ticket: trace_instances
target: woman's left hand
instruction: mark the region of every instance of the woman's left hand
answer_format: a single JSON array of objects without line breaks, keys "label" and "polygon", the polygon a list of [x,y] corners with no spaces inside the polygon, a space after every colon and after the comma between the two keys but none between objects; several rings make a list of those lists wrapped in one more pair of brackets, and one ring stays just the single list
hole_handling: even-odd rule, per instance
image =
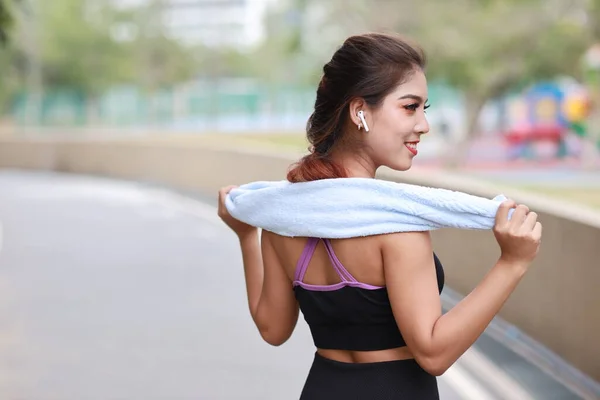
[{"label": "woman's left hand", "polygon": [[238,186],[233,185],[229,185],[231,186],[224,187],[220,189],[218,197],[219,197],[218,206],[218,215],[225,223],[228,226],[239,236],[237,237],[242,237],[257,230],[257,228],[238,220],[231,216],[225,205],[225,200],[228,193],[233,189]]}]

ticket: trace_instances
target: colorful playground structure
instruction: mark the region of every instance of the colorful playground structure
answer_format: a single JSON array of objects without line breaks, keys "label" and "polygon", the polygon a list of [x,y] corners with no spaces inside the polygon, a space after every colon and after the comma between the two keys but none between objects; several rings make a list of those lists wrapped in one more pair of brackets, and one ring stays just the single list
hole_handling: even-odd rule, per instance
[{"label": "colorful playground structure", "polygon": [[[519,158],[532,159],[536,158],[536,146],[541,143],[552,143],[555,147],[555,157],[560,159],[571,155],[567,143],[569,135],[575,135],[581,139],[589,139],[588,121],[592,110],[592,101],[589,91],[582,85],[571,83],[567,84],[551,82],[544,82],[533,85],[520,94],[509,99],[507,112],[508,122],[508,127],[503,134],[508,146],[509,157],[513,159]],[[600,150],[600,140],[597,146]]]}]

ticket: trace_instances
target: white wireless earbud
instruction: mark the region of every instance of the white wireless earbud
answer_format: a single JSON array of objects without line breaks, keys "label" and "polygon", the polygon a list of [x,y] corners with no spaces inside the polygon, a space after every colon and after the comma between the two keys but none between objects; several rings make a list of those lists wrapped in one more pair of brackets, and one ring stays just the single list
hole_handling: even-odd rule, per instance
[{"label": "white wireless earbud", "polygon": [[[364,116],[364,112],[361,110],[360,110],[357,115],[358,117],[361,121],[361,125],[364,126],[366,132],[369,132],[369,129],[366,120]],[[360,129],[360,124],[359,127]]]}]

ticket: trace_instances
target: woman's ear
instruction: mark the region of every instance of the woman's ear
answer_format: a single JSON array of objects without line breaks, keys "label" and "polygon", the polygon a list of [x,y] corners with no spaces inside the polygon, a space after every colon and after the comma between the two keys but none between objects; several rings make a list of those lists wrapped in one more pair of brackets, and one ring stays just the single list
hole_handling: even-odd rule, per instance
[{"label": "woman's ear", "polygon": [[352,124],[356,126],[363,125],[361,120],[358,115],[358,112],[362,110],[366,119],[367,117],[366,102],[361,98],[356,98],[351,101],[349,105],[349,109],[350,117]]}]

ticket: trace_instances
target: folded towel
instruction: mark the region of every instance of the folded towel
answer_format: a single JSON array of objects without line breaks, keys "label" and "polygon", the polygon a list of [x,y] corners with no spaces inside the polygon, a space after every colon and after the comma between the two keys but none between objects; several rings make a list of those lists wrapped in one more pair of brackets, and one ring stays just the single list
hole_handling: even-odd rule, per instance
[{"label": "folded towel", "polygon": [[296,183],[285,181],[262,181],[246,184],[232,190],[226,198],[226,207],[233,217],[246,223],[285,236],[294,237],[347,238],[397,232],[432,230],[447,227],[467,229],[491,229],[494,225],[496,213],[501,202],[507,198],[502,195],[489,199],[455,191],[367,178],[338,178]]}]

